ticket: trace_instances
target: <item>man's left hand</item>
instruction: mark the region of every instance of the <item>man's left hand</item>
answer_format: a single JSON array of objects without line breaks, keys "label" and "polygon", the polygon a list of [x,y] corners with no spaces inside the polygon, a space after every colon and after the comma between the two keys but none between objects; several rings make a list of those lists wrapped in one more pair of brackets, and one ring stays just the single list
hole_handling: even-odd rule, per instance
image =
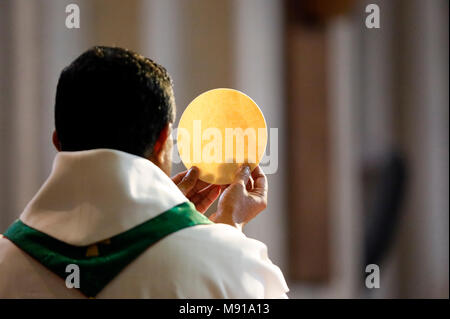
[{"label": "man's left hand", "polygon": [[181,191],[195,206],[197,210],[201,213],[205,213],[206,211],[218,197],[221,191],[221,187],[218,185],[210,184],[200,180],[199,177],[199,169],[196,167],[192,167],[188,170],[180,173],[172,177],[172,181],[176,184]]}]

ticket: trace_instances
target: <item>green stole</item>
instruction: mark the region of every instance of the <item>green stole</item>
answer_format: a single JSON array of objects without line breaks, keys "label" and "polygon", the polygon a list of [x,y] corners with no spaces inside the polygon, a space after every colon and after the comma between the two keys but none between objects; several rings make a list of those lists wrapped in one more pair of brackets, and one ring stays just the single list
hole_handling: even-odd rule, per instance
[{"label": "green stole", "polygon": [[[68,264],[78,264],[80,277],[80,291],[88,297],[94,297],[122,270],[149,247],[170,234],[187,227],[204,224],[213,224],[208,218],[196,211],[194,205],[188,201],[172,208],[157,216],[129,230],[103,241],[87,246],[76,246],[65,243],[26,225],[21,220],[16,220],[3,235],[49,269],[65,280],[71,274],[65,271]],[[141,274],[145,276],[151,276],[151,274]]]}]

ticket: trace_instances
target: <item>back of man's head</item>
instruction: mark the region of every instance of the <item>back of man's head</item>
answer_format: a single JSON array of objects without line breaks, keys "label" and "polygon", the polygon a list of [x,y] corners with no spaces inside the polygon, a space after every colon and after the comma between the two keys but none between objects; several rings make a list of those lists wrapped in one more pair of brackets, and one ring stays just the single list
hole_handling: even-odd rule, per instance
[{"label": "back of man's head", "polygon": [[175,104],[170,76],[164,68],[151,60],[126,49],[107,47],[94,47],[81,55],[62,71],[58,82],[55,106],[55,126],[60,145],[61,151],[77,151],[101,148],[107,148],[114,149],[145,157],[151,155],[152,149],[162,129],[169,123],[174,121]]}]

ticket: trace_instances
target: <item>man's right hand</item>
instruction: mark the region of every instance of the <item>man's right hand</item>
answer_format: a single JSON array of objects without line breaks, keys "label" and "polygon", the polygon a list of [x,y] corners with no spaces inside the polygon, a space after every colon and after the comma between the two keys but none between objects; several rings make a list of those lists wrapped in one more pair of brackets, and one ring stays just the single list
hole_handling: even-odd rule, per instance
[{"label": "man's right hand", "polygon": [[219,198],[217,212],[210,216],[211,220],[217,223],[223,223],[231,225],[242,230],[242,227],[267,207],[267,194],[268,188],[267,179],[261,168],[258,165],[251,173],[248,166],[243,166],[237,173],[233,182],[225,188]]}]

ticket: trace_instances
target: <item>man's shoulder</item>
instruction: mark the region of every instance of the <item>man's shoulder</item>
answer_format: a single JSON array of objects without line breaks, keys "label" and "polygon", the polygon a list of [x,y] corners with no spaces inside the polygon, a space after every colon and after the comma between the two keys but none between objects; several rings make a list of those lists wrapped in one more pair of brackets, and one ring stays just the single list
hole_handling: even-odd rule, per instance
[{"label": "man's shoulder", "polygon": [[[153,276],[140,276],[140,285],[144,286],[152,294],[148,297],[157,296],[167,298],[255,298],[264,296],[264,265],[268,262],[264,258],[266,249],[263,243],[246,237],[241,231],[230,226],[222,224],[210,224],[189,227],[178,231],[168,236],[151,247],[120,275],[121,279],[111,285],[105,292],[103,296],[108,297],[119,288],[118,284],[129,280],[139,273],[149,273]],[[243,276],[247,278],[245,282],[241,280]]]},{"label": "man's shoulder", "polygon": [[167,237],[148,249],[147,254],[149,262],[154,262],[156,259],[162,265],[172,264],[172,270],[177,271],[187,271],[192,275],[198,272],[198,276],[206,276],[211,275],[217,278],[227,276],[232,272],[234,276],[238,273],[257,268],[262,264],[266,264],[269,260],[267,254],[267,248],[265,244],[257,240],[249,238],[239,230],[231,226],[223,224],[210,224],[208,225],[199,225],[183,229],[176,232]]},{"label": "man's shoulder", "polygon": [[210,254],[238,253],[242,253],[249,250],[266,250],[267,248],[265,244],[257,240],[249,238],[241,231],[236,228],[226,224],[218,224],[199,225],[183,229],[170,236],[168,242],[166,243],[174,245],[181,244],[186,250],[186,246],[191,247],[196,247],[207,250]]},{"label": "man's shoulder", "polygon": [[268,257],[267,246],[263,243],[257,240],[249,238],[241,231],[231,226],[224,224],[212,224],[208,225],[199,225],[183,229],[169,236],[153,247],[149,249],[149,254],[163,255],[162,260],[168,258],[179,261],[178,265],[183,269],[189,268],[191,274],[198,272],[201,277],[210,275],[217,279],[221,278],[226,281],[233,281],[241,276],[242,274],[250,272],[255,274],[261,271],[264,272],[273,265]]}]

